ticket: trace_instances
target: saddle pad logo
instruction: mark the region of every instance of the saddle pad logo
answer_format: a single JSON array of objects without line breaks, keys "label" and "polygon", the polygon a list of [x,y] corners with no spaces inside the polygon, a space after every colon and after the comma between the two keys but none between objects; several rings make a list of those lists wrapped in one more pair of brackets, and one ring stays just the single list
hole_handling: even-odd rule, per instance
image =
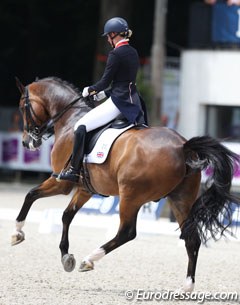
[{"label": "saddle pad logo", "polygon": [[132,124],[122,129],[116,129],[110,128],[106,130],[102,133],[93,149],[85,158],[85,162],[90,163],[100,164],[104,163],[109,153],[111,147],[115,140],[125,131],[133,127],[134,125]]},{"label": "saddle pad logo", "polygon": [[97,158],[103,158],[104,157],[104,153],[102,152],[97,152]]}]

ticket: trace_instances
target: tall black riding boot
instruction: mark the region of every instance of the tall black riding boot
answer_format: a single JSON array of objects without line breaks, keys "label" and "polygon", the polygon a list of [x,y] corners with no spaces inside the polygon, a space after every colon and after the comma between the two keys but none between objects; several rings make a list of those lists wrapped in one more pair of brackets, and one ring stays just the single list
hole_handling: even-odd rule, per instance
[{"label": "tall black riding boot", "polygon": [[63,180],[68,180],[73,182],[77,182],[79,181],[80,167],[81,167],[84,155],[85,142],[86,136],[86,129],[85,125],[80,125],[77,129],[74,134],[74,142],[72,156],[70,166],[67,170],[63,171],[59,174],[58,179]]}]

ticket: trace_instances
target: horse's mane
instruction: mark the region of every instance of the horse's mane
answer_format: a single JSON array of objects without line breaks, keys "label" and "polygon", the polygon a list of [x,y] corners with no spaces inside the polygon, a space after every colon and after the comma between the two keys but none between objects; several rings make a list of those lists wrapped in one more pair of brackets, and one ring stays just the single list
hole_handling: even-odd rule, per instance
[{"label": "horse's mane", "polygon": [[[40,79],[36,79],[37,83],[38,81],[47,82],[52,82],[56,83],[62,87],[63,87],[69,90],[70,88],[77,96],[81,96],[82,92],[75,86],[71,83],[58,77],[52,76],[50,77],[48,77]],[[89,98],[85,99],[81,98],[81,102],[82,104],[87,106],[94,109],[95,105],[93,101],[92,98]]]},{"label": "horse's mane", "polygon": [[74,92],[75,90],[76,94],[81,95],[82,92],[75,86],[71,83],[58,77],[52,76],[53,77],[48,77],[41,79],[38,80],[41,81],[52,81],[57,83],[61,85],[62,86],[69,88],[70,87]]}]

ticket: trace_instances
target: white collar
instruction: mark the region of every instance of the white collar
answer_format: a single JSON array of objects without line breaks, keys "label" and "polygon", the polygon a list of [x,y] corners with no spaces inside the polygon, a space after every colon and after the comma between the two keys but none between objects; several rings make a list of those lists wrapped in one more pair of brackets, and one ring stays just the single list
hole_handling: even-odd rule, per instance
[{"label": "white collar", "polygon": [[115,44],[115,48],[116,47],[121,43],[123,42],[127,42],[130,40],[125,38],[120,40]]}]

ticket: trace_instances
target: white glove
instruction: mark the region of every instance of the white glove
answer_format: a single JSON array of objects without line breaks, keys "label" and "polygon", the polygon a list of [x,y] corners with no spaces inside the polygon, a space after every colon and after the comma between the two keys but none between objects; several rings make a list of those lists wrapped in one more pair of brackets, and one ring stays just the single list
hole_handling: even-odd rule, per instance
[{"label": "white glove", "polygon": [[100,91],[99,93],[95,94],[93,98],[95,99],[93,100],[97,102],[102,100],[107,97],[104,91]]},{"label": "white glove", "polygon": [[90,87],[85,87],[82,92],[82,96],[85,97],[87,97],[89,94],[88,88]]}]

